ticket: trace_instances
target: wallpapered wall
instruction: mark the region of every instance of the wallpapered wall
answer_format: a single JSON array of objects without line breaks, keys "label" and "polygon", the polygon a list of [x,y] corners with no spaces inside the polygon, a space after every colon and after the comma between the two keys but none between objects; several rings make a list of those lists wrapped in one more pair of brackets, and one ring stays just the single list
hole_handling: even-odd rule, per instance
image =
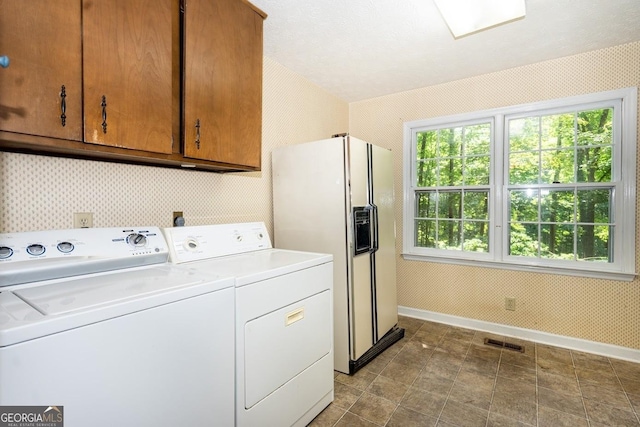
[{"label": "wallpapered wall", "polygon": [[[170,226],[173,210],[183,210],[188,225],[262,220],[272,229],[272,210],[270,152],[277,146],[325,138],[333,134],[348,131],[355,136],[392,149],[395,153],[395,170],[399,305],[640,349],[640,281],[619,282],[410,261],[402,260],[402,125],[407,121],[625,87],[640,85],[640,42],[616,47],[355,103],[348,105],[266,57],[264,66],[263,167],[259,173],[220,174],[6,153],[0,153],[0,232],[71,228],[73,212],[94,211],[94,226],[151,225]],[[517,311],[509,312],[502,308],[505,295],[517,298]]]},{"label": "wallpapered wall", "polygon": [[[350,131],[352,135],[392,149],[395,153],[395,177],[398,266],[398,305],[441,313],[633,348],[640,349],[640,280],[624,282],[482,268],[403,260],[400,255],[402,248],[402,180],[403,122],[441,116],[640,85],[640,43],[632,43],[611,48],[488,74],[453,82],[350,104]],[[514,313],[504,309],[505,296],[517,298],[517,308]],[[636,272],[640,255],[640,238],[636,238]]]},{"label": "wallpapered wall", "polygon": [[277,146],[326,138],[333,134],[348,131],[348,105],[275,62],[264,58],[262,172],[222,174],[216,173],[162,168],[8,153],[0,153],[0,232],[11,232],[71,228],[73,224],[73,212],[93,212],[95,227],[150,225],[167,227],[171,225],[173,211],[183,211],[187,225],[251,221],[264,221],[272,229],[271,150]]}]

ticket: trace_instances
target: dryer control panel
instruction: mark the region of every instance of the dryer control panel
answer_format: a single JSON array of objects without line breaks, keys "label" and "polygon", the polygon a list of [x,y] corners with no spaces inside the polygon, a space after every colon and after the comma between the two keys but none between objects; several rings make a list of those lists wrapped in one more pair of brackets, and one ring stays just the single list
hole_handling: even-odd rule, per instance
[{"label": "dryer control panel", "polygon": [[224,224],[166,228],[163,230],[168,241],[171,263],[181,263],[243,253],[272,248],[271,241],[264,222],[252,222],[248,223]]}]

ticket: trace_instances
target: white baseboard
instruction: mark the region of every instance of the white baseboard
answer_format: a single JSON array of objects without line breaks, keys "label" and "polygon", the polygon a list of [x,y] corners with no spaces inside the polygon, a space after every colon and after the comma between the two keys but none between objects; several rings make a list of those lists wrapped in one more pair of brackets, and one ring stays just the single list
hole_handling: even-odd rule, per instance
[{"label": "white baseboard", "polygon": [[640,362],[640,350],[609,344],[592,341],[566,336],[558,335],[536,330],[522,328],[478,320],[407,307],[399,306],[398,311],[399,315],[460,327],[482,331],[504,336],[517,338],[563,348],[601,355],[608,357],[636,362]]}]

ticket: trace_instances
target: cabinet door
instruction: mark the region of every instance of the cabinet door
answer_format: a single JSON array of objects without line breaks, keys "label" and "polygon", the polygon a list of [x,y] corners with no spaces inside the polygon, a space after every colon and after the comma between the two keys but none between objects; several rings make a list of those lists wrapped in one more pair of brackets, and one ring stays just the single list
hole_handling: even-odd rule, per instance
[{"label": "cabinet door", "polygon": [[259,168],[261,159],[262,93],[262,32],[263,18],[245,2],[238,0],[185,0],[184,81],[184,156]]},{"label": "cabinet door", "polygon": [[83,0],[83,46],[85,141],[91,143],[161,153],[172,153],[172,31],[172,12],[172,0],[117,0],[105,1]]},{"label": "cabinet door", "polygon": [[81,141],[82,137],[81,22],[80,3],[76,0],[32,0],[26,1],[0,0],[0,55],[7,55],[10,60],[9,68],[0,68],[0,130]]}]

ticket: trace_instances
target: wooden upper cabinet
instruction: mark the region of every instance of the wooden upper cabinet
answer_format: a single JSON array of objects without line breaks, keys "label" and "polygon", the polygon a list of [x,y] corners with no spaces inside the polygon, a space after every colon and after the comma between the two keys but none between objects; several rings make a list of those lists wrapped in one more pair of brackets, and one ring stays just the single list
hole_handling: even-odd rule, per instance
[{"label": "wooden upper cabinet", "polygon": [[261,164],[262,90],[262,33],[264,16],[247,2],[239,0],[185,0],[184,23],[184,157],[216,161],[259,169]]},{"label": "wooden upper cabinet", "polygon": [[0,0],[0,56],[9,56],[9,68],[0,68],[0,150],[119,161],[173,167],[186,166],[215,171],[253,171],[261,168],[263,23],[267,15],[245,0]]},{"label": "wooden upper cabinet", "polygon": [[0,130],[25,134],[82,141],[81,24],[80,3],[76,0],[0,0],[0,55],[8,56],[11,64],[6,68],[0,68]]},{"label": "wooden upper cabinet", "polygon": [[[172,153],[172,15],[178,12],[172,9],[174,2],[170,0],[82,0],[82,23],[84,90],[84,142],[158,153]],[[48,42],[41,47],[49,46]],[[16,2],[22,4],[30,2]]]}]

